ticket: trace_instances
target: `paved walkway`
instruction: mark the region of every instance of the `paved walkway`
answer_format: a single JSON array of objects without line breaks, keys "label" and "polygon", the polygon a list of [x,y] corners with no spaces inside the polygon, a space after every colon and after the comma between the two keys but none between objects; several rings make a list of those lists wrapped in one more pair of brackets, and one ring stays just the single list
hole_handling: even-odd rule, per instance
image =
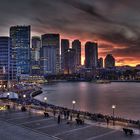
[{"label": "paved walkway", "polygon": [[15,112],[6,113],[2,112],[0,112],[0,140],[51,140],[140,140],[140,135],[136,135],[140,133],[135,133],[134,136],[127,136],[121,131],[119,130],[123,129],[117,126],[113,127],[111,126],[107,127],[106,124],[100,123],[102,124],[92,122],[90,121],[86,121],[86,124],[82,125],[77,125],[76,122],[70,123],[72,124],[67,124],[67,120],[62,120],[60,124],[57,124],[57,119],[53,117],[45,118],[43,114],[31,113],[30,116],[28,112],[15,111]]}]

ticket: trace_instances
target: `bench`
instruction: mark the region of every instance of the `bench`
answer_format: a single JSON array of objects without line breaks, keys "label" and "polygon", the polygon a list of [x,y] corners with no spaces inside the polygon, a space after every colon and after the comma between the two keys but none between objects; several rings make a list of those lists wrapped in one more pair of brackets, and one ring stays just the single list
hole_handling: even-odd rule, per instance
[{"label": "bench", "polygon": [[49,113],[45,112],[44,113],[44,117],[49,117]]},{"label": "bench", "polygon": [[133,133],[134,133],[132,129],[124,128],[123,129],[123,130],[127,136],[127,134],[133,135]]},{"label": "bench", "polygon": [[80,125],[84,124],[84,120],[79,118],[75,119],[77,124],[81,124]]},{"label": "bench", "polygon": [[22,113],[23,112],[27,111],[26,107],[24,106],[22,106],[21,109]]}]

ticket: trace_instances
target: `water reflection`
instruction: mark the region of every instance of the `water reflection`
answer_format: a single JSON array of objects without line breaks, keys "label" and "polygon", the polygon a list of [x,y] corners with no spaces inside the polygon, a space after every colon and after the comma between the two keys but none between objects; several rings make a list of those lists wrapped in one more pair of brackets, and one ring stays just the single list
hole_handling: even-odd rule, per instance
[{"label": "water reflection", "polygon": [[112,114],[112,107],[111,109],[112,104],[114,104],[118,107],[115,109],[115,113],[117,116],[121,116],[127,118],[139,119],[140,117],[140,113],[139,109],[140,103],[140,92],[139,94],[140,88],[139,83],[121,83],[101,84],[97,84],[84,82],[74,83],[69,82],[67,83],[58,83],[51,85],[43,85],[44,93],[35,98],[42,100],[44,96],[46,96],[47,93],[48,101],[49,103],[57,105],[64,106],[70,108],[72,108],[72,100],[75,100],[76,102],[75,108],[78,110],[87,111],[94,113],[96,112],[97,113]]}]

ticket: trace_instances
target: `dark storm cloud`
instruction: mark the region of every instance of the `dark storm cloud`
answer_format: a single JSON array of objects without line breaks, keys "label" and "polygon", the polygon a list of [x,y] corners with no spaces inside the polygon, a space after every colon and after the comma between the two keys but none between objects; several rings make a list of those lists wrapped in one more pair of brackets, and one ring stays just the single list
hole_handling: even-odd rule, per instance
[{"label": "dark storm cloud", "polygon": [[32,30],[34,34],[41,34],[49,32],[60,32],[65,37],[71,37],[73,36],[84,40],[87,39],[97,39],[102,40],[106,42],[101,48],[102,50],[106,48],[109,52],[114,54],[117,56],[129,56],[134,58],[139,57],[140,47],[140,0],[135,0],[135,2],[131,0],[116,0],[118,1],[110,0],[22,0],[24,1],[16,0],[0,0],[1,4],[0,5],[0,34],[8,34],[8,28],[12,25],[23,24],[21,25],[28,24],[32,24]]}]

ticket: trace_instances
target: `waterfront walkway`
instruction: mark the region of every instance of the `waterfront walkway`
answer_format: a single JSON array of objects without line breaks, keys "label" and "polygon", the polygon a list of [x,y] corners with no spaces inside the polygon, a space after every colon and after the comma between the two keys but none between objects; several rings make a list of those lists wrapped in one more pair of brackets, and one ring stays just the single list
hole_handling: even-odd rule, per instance
[{"label": "waterfront walkway", "polygon": [[102,123],[87,121],[85,121],[85,124],[81,125],[77,125],[75,121],[67,125],[67,121],[63,119],[59,125],[57,122],[57,118],[52,117],[44,117],[43,113],[41,112],[36,112],[32,113],[26,112],[22,112],[19,110],[17,111],[12,111],[0,112],[0,140],[51,140],[140,140],[140,136],[138,130],[133,132],[136,133],[132,136],[128,135],[127,137],[122,131],[122,128],[117,126],[108,126],[107,128],[107,125]]}]

